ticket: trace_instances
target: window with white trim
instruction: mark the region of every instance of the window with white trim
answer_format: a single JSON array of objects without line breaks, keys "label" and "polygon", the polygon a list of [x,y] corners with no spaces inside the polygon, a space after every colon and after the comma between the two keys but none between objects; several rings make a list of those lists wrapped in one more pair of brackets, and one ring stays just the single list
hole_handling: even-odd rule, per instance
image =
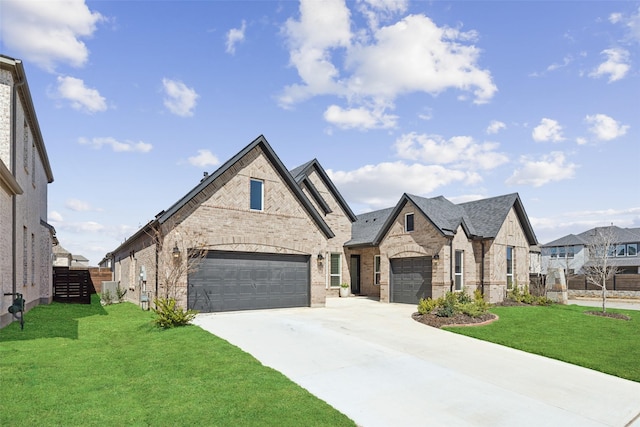
[{"label": "window with white trim", "polygon": [[406,214],[405,215],[405,232],[410,232],[414,231],[414,214],[412,213],[408,213]]},{"label": "window with white trim", "polygon": [[627,244],[627,256],[637,256],[638,252],[638,244],[634,243],[632,244]]},{"label": "window with white trim", "polygon": [[514,278],[513,274],[514,268],[514,248],[509,245],[506,249],[506,271],[507,289],[512,289],[514,284]]},{"label": "window with white trim", "polygon": [[330,287],[339,287],[342,282],[341,275],[341,253],[330,253]]},{"label": "window with white trim", "polygon": [[381,259],[380,255],[375,255],[374,258],[374,285],[380,285],[381,275]]},{"label": "window with white trim", "polygon": [[455,250],[454,274],[454,288],[457,292],[463,290],[463,276],[464,270],[463,266],[464,260],[464,251]]},{"label": "window with white trim", "polygon": [[264,181],[256,179],[250,179],[250,209],[257,211],[263,211],[264,202]]}]

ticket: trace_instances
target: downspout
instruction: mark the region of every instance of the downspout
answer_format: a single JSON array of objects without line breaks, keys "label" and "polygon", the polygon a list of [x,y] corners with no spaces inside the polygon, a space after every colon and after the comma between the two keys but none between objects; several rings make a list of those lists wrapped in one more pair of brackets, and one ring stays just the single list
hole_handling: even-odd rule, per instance
[{"label": "downspout", "polygon": [[481,286],[481,292],[483,296],[485,295],[484,290],[485,269],[485,251],[484,240],[481,240],[481,270],[480,274]]},{"label": "downspout", "polygon": [[450,292],[453,292],[454,287],[453,270],[453,236],[450,240],[449,244],[450,250],[450,269],[449,267],[450,275]]},{"label": "downspout", "polygon": [[154,306],[157,310],[157,303],[156,303],[158,296],[158,282],[159,276],[158,272],[159,268],[158,269],[159,257],[159,249],[158,242],[156,242],[155,247],[155,287],[154,302]]},{"label": "downspout", "polygon": [[[11,157],[10,161],[11,165],[11,171],[14,177],[17,181],[16,171],[17,155],[17,140],[16,136],[17,128],[17,119],[16,115],[17,109],[17,103],[18,87],[24,85],[25,81],[23,80],[14,83],[13,88],[11,111],[12,119],[11,130],[13,143],[11,149]],[[17,291],[17,228],[17,195],[13,194],[12,197],[12,292],[14,295]]]}]

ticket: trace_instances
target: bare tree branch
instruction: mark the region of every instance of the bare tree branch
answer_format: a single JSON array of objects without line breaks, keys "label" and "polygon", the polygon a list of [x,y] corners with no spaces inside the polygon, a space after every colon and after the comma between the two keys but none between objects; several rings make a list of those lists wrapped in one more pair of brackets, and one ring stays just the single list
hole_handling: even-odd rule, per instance
[{"label": "bare tree branch", "polygon": [[602,311],[606,313],[607,284],[607,280],[611,279],[614,275],[618,273],[618,268],[612,264],[611,258],[615,256],[616,243],[616,238],[614,230],[610,227],[604,227],[600,228],[595,228],[587,247],[589,259],[587,263],[583,266],[583,271],[586,277],[588,283],[589,283],[602,289]]}]

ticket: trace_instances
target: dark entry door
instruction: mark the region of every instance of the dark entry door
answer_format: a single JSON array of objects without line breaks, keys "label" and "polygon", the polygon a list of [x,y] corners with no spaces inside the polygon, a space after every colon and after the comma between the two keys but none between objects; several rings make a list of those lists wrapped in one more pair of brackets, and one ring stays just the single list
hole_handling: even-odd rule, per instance
[{"label": "dark entry door", "polygon": [[259,253],[224,252],[209,251],[206,258],[202,260],[195,272],[189,273],[188,300],[188,307],[204,312],[310,306],[310,279],[309,256]]},{"label": "dark entry door", "polygon": [[351,255],[350,262],[350,267],[351,289],[351,294],[360,294],[360,255]]},{"label": "dark entry door", "polygon": [[414,257],[410,258],[396,258],[390,260],[391,274],[391,302],[417,304],[420,298],[427,298],[432,296],[432,289],[431,285],[432,279],[432,268],[431,257]]}]

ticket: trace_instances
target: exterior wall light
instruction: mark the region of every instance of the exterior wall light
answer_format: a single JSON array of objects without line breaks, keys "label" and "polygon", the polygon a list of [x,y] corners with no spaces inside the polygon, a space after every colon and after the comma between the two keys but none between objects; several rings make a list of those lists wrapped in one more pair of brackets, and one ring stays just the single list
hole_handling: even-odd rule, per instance
[{"label": "exterior wall light", "polygon": [[180,257],[180,251],[177,245],[177,241],[172,251],[172,255],[175,261],[176,260]]}]

